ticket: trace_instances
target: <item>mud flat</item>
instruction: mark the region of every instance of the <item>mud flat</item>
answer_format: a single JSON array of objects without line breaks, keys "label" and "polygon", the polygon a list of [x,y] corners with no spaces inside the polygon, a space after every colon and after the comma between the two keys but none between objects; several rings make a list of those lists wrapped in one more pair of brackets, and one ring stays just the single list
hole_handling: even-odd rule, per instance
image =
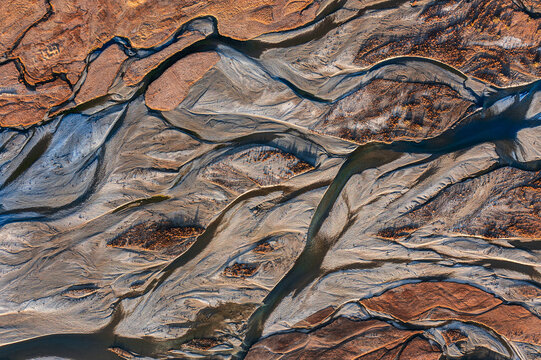
[{"label": "mud flat", "polygon": [[541,149],[540,9],[533,0],[501,1],[491,0],[202,2],[72,2],[54,1],[9,1],[1,4],[0,26],[8,29],[0,39],[0,358],[133,359],[191,358],[234,359],[535,359],[541,357],[540,219]]}]

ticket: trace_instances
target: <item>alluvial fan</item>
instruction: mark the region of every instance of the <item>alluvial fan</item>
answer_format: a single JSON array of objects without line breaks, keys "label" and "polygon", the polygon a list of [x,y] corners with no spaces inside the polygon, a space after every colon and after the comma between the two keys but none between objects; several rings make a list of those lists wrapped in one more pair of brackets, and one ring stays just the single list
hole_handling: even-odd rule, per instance
[{"label": "alluvial fan", "polygon": [[541,6],[536,0],[179,0],[9,0],[0,2],[0,324],[0,359],[388,359],[541,359]]}]

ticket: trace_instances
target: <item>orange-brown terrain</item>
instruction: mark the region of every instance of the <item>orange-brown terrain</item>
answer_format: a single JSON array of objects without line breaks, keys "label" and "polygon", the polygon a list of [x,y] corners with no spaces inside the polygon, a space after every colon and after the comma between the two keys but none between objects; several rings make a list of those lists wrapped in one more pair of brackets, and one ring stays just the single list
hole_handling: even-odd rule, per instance
[{"label": "orange-brown terrain", "polygon": [[[153,48],[162,44],[190,20],[208,16],[215,18],[221,35],[241,40],[251,39],[264,33],[292,29],[313,20],[319,7],[318,3],[312,0],[271,2],[265,1],[222,1],[200,2],[196,1],[162,2],[144,0],[114,1],[86,1],[42,0],[38,1],[7,1],[0,4],[0,11],[3,15],[0,25],[3,30],[0,42],[3,61],[12,64],[1,73],[8,73],[2,80],[2,87],[15,89],[1,93],[2,102],[15,103],[10,111],[0,119],[0,126],[28,126],[40,122],[53,107],[63,104],[73,93],[76,104],[106,95],[112,81],[119,73],[121,63],[126,60],[125,50],[114,45],[103,50],[95,61],[89,63],[90,55],[100,50],[115,38],[126,39],[130,48],[139,49]],[[136,60],[126,72],[128,85],[140,80],[141,72],[147,73],[153,62],[160,61],[160,55],[139,64]],[[195,77],[179,80],[188,84],[200,77],[206,67],[212,67],[212,59],[202,58],[202,67],[191,74],[187,72],[175,75]],[[175,53],[197,40],[197,33],[191,37],[187,35],[172,49]],[[167,108],[181,101],[186,89],[169,96],[177,95],[172,104],[170,99]],[[82,81],[82,89],[74,93],[71,88]],[[37,100],[30,104],[27,99],[30,95]],[[87,72],[84,81],[81,77],[86,68]],[[17,71],[13,71],[14,64],[18,65]],[[28,87],[34,92],[27,95]],[[26,104],[19,110],[20,103]]]},{"label": "orange-brown terrain", "polygon": [[[320,320],[314,323],[313,318],[321,319],[320,313],[325,312],[323,319],[328,318],[330,308],[323,309],[303,321],[303,325],[315,327],[307,333],[297,331],[271,336],[253,345],[246,358],[251,359],[335,358],[352,359],[441,359],[443,350],[423,330],[430,327],[428,321],[461,321],[475,324],[515,341],[539,344],[541,340],[538,330],[541,325],[541,319],[520,306],[503,304],[502,301],[483,291],[468,285],[449,282],[421,282],[396,287],[380,295],[359,301],[360,305],[378,318],[387,317],[398,320],[400,324],[394,325],[378,320],[353,321],[338,315],[320,326]],[[468,338],[458,330],[450,329],[442,332],[447,346],[466,343]]]},{"label": "orange-brown terrain", "polygon": [[191,54],[181,59],[163,73],[160,77],[150,84],[145,96],[146,104],[151,108],[158,110],[166,111],[175,109],[186,96],[191,85],[201,78],[203,75],[219,61],[219,56],[214,53],[199,53],[197,54]]},{"label": "orange-brown terrain", "polygon": [[541,360],[541,7],[538,0],[122,0],[3,0],[0,6],[0,359],[192,359]]}]

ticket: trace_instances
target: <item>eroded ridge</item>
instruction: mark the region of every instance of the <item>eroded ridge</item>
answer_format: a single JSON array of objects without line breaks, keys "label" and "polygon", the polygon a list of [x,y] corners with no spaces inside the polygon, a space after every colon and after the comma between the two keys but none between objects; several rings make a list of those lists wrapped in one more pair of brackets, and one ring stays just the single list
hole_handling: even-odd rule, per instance
[{"label": "eroded ridge", "polygon": [[[540,339],[538,333],[541,319],[520,306],[505,304],[500,300],[481,290],[465,284],[434,281],[402,285],[389,290],[378,296],[346,304],[341,309],[325,308],[307,318],[301,325],[308,327],[308,332],[295,331],[270,336],[253,345],[245,359],[333,358],[360,359],[432,359],[465,357],[510,358],[515,356],[513,342],[539,345]],[[530,295],[534,297],[539,294],[538,288],[525,286],[526,293],[533,291]]]}]

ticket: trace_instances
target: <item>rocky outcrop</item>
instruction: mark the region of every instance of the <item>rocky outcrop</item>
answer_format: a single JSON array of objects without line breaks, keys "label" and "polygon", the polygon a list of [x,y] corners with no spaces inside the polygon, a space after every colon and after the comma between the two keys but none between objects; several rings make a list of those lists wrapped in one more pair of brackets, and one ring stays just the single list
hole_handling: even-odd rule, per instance
[{"label": "rocky outcrop", "polygon": [[[356,320],[340,315],[340,311],[330,311],[335,314],[328,319],[330,307],[320,310],[309,317],[301,323],[311,329],[307,332],[294,331],[270,336],[253,345],[247,355],[246,359],[267,359],[312,358],[333,359],[338,357],[348,359],[439,359],[443,356],[454,358],[453,351],[460,349],[464,357],[482,353],[473,340],[460,330],[459,323],[473,324],[484,331],[490,331],[496,336],[502,336],[509,341],[539,345],[540,338],[538,332],[541,325],[541,319],[521,306],[505,304],[494,296],[469,285],[450,282],[420,282],[395,287],[378,296],[362,300],[358,303],[368,312],[366,316],[379,319]],[[325,312],[327,320],[323,323],[313,320],[321,318]],[[445,328],[450,323],[456,324],[451,328]]]},{"label": "rocky outcrop", "polygon": [[[76,105],[105,95],[114,78],[120,75],[119,67],[132,49],[148,49],[166,47],[169,39],[191,20],[204,17],[216,18],[217,28],[221,35],[241,40],[247,40],[269,32],[288,30],[305,24],[314,19],[320,6],[318,2],[310,0],[305,1],[247,2],[216,1],[203,3],[186,1],[167,3],[138,0],[124,2],[88,1],[41,0],[37,1],[7,1],[2,4],[2,28],[9,29],[2,35],[0,51],[4,59],[15,62],[19,65],[16,77],[5,78],[3,86],[13,87],[22,82],[36,88],[40,97],[50,98],[49,86],[42,89],[40,85],[60,81],[69,87],[83,83],[82,90],[73,92]],[[54,98],[54,102],[39,100],[30,105],[26,101],[10,98],[25,108],[26,114],[0,119],[1,126],[28,126],[44,120],[49,112],[68,98],[72,91],[60,99]],[[132,56],[127,74],[127,84],[134,84],[167,54],[161,54],[147,59]],[[176,53],[199,39],[197,33],[182,34],[181,40],[164,52]],[[187,84],[199,78],[204,69],[211,67],[213,60],[203,55],[201,68],[194,72],[194,79],[182,78],[191,72],[178,74]],[[173,102],[180,103],[186,88],[177,94],[169,94],[179,96]],[[119,44],[109,46],[112,41]],[[98,53],[96,60],[91,59]]]}]

